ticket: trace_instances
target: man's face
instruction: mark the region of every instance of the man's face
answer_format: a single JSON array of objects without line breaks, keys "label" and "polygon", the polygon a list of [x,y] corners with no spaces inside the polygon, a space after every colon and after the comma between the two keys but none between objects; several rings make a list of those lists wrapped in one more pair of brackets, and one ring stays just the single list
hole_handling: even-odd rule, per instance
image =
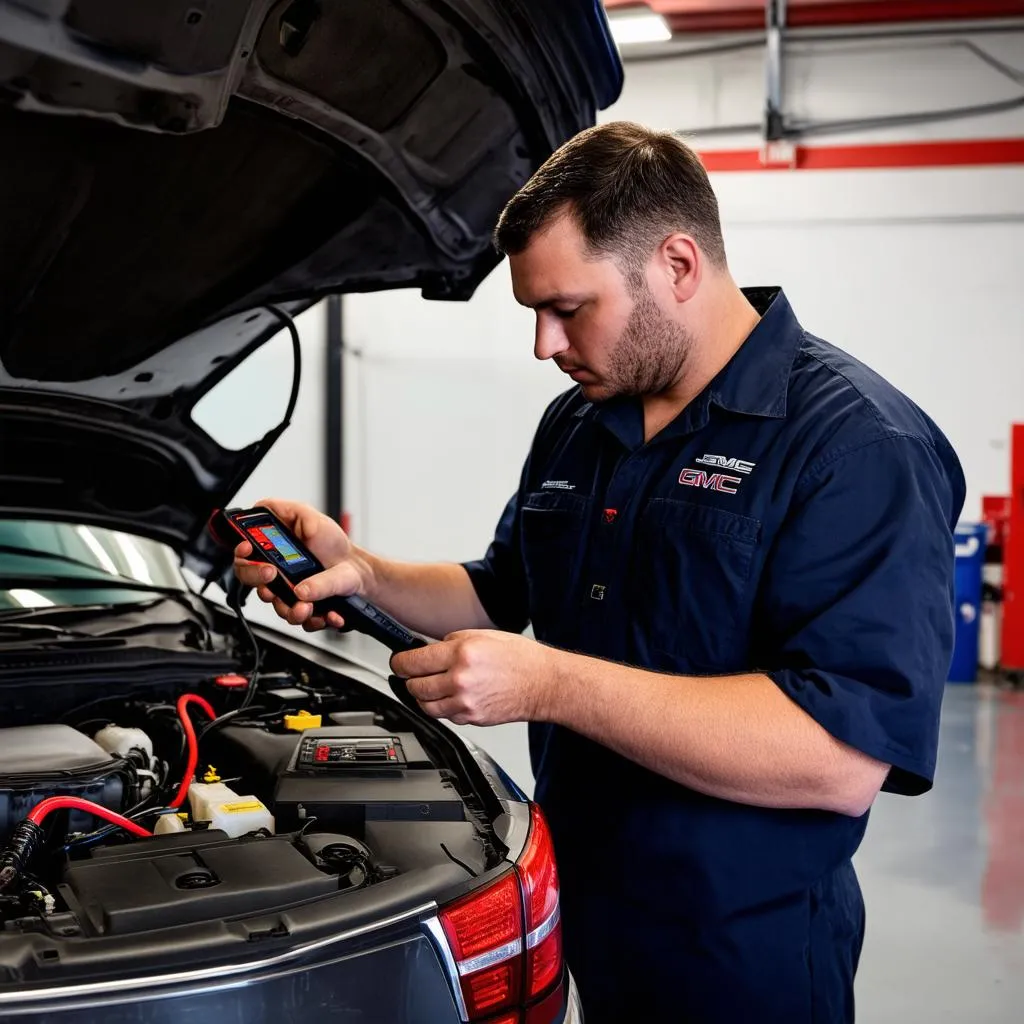
[{"label": "man's face", "polygon": [[537,311],[535,354],[538,359],[553,359],[559,368],[579,384],[588,401],[603,401],[619,395],[650,395],[664,392],[680,379],[691,340],[683,327],[665,315],[644,281],[630,281],[613,258],[595,259],[587,255],[581,233],[570,216],[562,214],[536,236],[522,253],[509,257],[516,301]]}]

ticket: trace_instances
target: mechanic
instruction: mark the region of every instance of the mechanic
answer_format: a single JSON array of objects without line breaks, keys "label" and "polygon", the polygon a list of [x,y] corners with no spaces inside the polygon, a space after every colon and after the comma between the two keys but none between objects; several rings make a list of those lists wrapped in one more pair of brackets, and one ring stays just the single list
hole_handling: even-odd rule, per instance
[{"label": "mechanic", "polygon": [[[580,985],[588,1024],[647,1020],[716,1024],[844,1022],[854,1019],[853,983],[866,923],[852,861],[879,789],[915,796],[932,786],[943,684],[952,651],[953,532],[966,494],[957,455],[930,419],[895,388],[850,356],[805,331],[780,288],[739,289],[728,270],[715,194],[697,155],[678,138],[619,121],[586,131],[558,150],[508,204],[495,233],[497,247],[509,256],[515,298],[536,311],[535,356],[555,362],[578,385],[552,402],[541,422],[519,483],[484,559],[467,564],[400,564],[353,546],[335,523],[304,505],[267,501],[331,568],[306,584],[306,601],[357,591],[421,633],[445,640],[392,659],[427,714],[460,723],[528,722],[537,797],[552,827],[560,869],[566,957]],[[310,630],[341,623],[313,618],[310,604],[277,604],[279,615]],[[235,572],[268,600],[267,569],[248,564],[240,547]],[[537,640],[519,635],[530,622]]]}]

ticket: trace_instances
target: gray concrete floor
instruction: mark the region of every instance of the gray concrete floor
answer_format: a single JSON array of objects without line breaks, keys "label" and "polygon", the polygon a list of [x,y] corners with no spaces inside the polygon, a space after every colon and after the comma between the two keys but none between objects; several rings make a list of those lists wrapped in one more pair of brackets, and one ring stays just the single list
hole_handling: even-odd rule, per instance
[{"label": "gray concrete floor", "polygon": [[[910,798],[881,794],[873,808],[865,839],[855,860],[867,908],[867,931],[857,983],[857,1019],[869,1024],[1024,1024],[1024,694],[1002,691],[989,684],[948,685],[944,699],[935,787],[925,796]],[[532,791],[524,725],[512,725],[489,729],[458,729],[500,761],[528,794]],[[380,647],[358,636],[320,638],[329,647],[384,668]]]},{"label": "gray concrete floor", "polygon": [[919,798],[881,795],[874,807],[862,847],[855,861],[867,905],[867,933],[857,984],[858,1019],[873,1024],[906,1024],[919,1021],[931,1024],[1017,1024],[1024,1021],[1024,694],[1007,693],[988,686],[948,685],[944,702],[937,773],[933,791]]}]

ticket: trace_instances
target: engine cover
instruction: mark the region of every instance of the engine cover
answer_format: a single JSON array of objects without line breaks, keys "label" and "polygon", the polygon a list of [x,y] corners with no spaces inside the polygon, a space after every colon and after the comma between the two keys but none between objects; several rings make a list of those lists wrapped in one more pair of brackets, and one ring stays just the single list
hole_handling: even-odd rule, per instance
[{"label": "engine cover", "polygon": [[[116,847],[94,850],[88,859],[70,863],[65,874],[70,906],[90,934],[127,934],[239,915],[259,913],[338,892],[340,878],[327,867],[320,869],[287,837],[229,839],[224,832],[212,830],[162,836]],[[344,836],[326,836],[323,844],[346,842]]]},{"label": "engine cover", "polygon": [[[115,812],[123,809],[124,783],[120,761],[112,757],[89,737],[67,725],[53,724],[0,729],[0,841],[5,840],[18,822],[25,818],[35,805],[53,795],[72,795],[91,800]],[[88,831],[93,828],[95,819],[85,812],[74,810],[69,813],[69,831]]]}]

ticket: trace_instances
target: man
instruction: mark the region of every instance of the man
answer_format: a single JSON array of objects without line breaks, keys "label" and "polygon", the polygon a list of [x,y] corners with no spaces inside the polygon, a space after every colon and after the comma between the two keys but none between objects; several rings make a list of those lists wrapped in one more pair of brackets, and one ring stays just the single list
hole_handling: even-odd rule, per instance
[{"label": "man", "polygon": [[[953,530],[965,496],[958,459],[934,424],[904,396],[854,359],[804,331],[779,288],[738,289],[728,271],[715,196],[698,157],[677,138],[619,122],[588,130],[557,151],[506,207],[495,240],[509,257],[515,298],[536,311],[535,356],[553,361],[578,384],[546,410],[521,478],[485,559],[462,566],[399,564],[354,547],[334,523],[304,507],[270,502],[331,568],[306,585],[306,599],[358,592],[421,632],[444,641],[392,659],[426,713],[458,723],[529,721],[536,794],[550,822],[559,858],[566,956],[579,982],[588,1022],[679,1021],[715,1024],[842,1022],[854,1019],[852,985],[864,931],[863,905],[851,862],[878,790],[917,795],[932,785],[941,697],[952,644]],[[279,605],[280,615],[309,629],[340,624],[312,619],[310,604]],[[270,601],[266,571],[247,564],[241,547],[237,573]],[[529,621],[537,641],[519,636]]]}]

